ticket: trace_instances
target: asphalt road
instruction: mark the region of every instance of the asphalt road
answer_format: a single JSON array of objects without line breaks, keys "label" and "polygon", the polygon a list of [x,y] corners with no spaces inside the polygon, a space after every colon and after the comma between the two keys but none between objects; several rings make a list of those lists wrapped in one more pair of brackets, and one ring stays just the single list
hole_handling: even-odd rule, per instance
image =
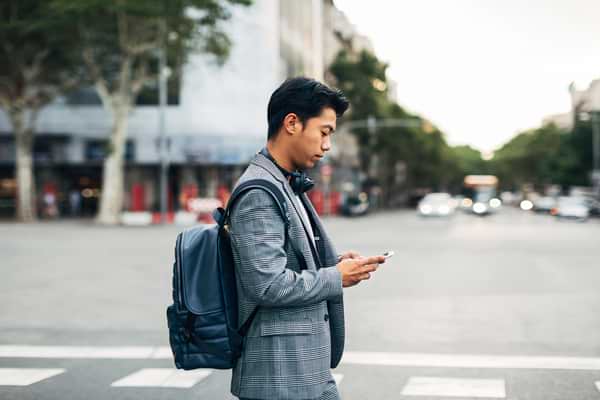
[{"label": "asphalt road", "polygon": [[[600,219],[583,223],[555,220],[548,216],[504,209],[499,214],[484,218],[461,214],[448,219],[422,219],[409,211],[386,213],[355,219],[329,218],[325,223],[339,250],[354,249],[368,256],[393,249],[396,253],[369,281],[346,291],[347,351],[341,366],[335,370],[344,400],[383,399],[505,398],[510,399],[600,399],[600,308]],[[0,399],[20,399],[229,399],[229,371],[200,371],[183,376],[172,373],[172,360],[163,352],[168,343],[164,309],[170,301],[173,245],[179,227],[122,228],[100,227],[81,221],[26,225],[0,224]],[[28,380],[27,373],[39,373]],[[141,381],[151,387],[137,387]]]}]

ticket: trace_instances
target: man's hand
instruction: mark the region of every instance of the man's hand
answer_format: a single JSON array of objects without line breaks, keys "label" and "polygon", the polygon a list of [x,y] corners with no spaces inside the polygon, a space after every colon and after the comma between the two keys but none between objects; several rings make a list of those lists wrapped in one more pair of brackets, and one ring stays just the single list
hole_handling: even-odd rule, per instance
[{"label": "man's hand", "polygon": [[355,285],[362,281],[370,278],[370,273],[376,271],[379,265],[377,265],[385,262],[385,257],[381,256],[374,256],[370,257],[363,257],[355,259],[349,258],[344,259],[336,265],[342,276],[342,287],[350,287]]},{"label": "man's hand", "polygon": [[361,257],[361,255],[357,252],[353,250],[349,250],[341,255],[340,257],[339,255],[339,261],[341,261],[347,259],[357,259]]}]

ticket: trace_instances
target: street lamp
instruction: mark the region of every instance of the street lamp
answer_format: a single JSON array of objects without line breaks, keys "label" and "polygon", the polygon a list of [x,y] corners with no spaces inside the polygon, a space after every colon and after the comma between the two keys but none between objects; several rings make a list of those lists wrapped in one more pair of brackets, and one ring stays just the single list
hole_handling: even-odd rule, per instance
[{"label": "street lamp", "polygon": [[592,136],[593,164],[592,177],[592,181],[596,198],[600,198],[600,111],[591,111]]},{"label": "street lamp", "polygon": [[166,64],[166,52],[164,45],[159,51],[159,105],[158,109],[159,123],[159,145],[160,167],[160,207],[161,223],[167,223],[168,183],[168,164],[166,128],[166,118],[167,94],[167,84],[168,72]]}]

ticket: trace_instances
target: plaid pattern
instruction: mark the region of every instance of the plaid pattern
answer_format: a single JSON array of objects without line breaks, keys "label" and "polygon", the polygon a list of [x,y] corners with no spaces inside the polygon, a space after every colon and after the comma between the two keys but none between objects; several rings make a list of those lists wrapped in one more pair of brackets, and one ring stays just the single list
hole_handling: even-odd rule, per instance
[{"label": "plaid pattern", "polygon": [[[325,390],[317,400],[340,400],[340,394],[339,394],[337,386],[334,380],[332,378],[332,380],[328,382]],[[260,399],[240,398],[240,400],[262,400]]]},{"label": "plaid pattern", "polygon": [[[232,210],[229,226],[236,269],[240,321],[245,321],[254,309],[260,307],[245,339],[243,353],[233,371],[231,389],[232,393],[240,398],[261,399],[338,399],[339,395],[330,371],[339,363],[343,351],[344,335],[343,295],[340,275],[336,268],[337,254],[310,202],[303,196],[307,212],[315,224],[315,236],[319,238],[317,248],[323,267],[319,269],[312,255],[304,223],[293,200],[294,193],[283,175],[266,157],[257,154],[237,184],[250,179],[265,179],[281,186],[287,197],[290,219],[288,242],[284,245],[284,225],[276,205],[270,195],[259,189],[251,190],[238,199]],[[291,246],[292,241],[300,256]]]}]

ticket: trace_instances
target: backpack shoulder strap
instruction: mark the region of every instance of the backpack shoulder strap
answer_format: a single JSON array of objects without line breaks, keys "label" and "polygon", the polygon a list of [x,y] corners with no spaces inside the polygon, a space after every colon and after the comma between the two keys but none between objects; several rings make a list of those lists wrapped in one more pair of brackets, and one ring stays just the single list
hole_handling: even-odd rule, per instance
[{"label": "backpack shoulder strap", "polygon": [[[226,209],[217,209],[212,215],[221,228],[229,222],[230,213],[233,206],[242,194],[252,189],[260,188],[270,194],[275,200],[285,225],[284,232],[284,246],[288,239],[288,233],[290,222],[290,216],[287,202],[281,190],[272,182],[262,179],[252,179],[242,183],[235,188],[228,201]],[[251,314],[235,333],[242,337],[246,335],[258,311],[259,307],[255,307]],[[296,250],[293,244],[292,247]]]},{"label": "backpack shoulder strap", "polygon": [[261,189],[267,192],[275,200],[285,225],[285,231],[287,232],[290,222],[290,216],[287,202],[280,188],[275,184],[264,179],[253,179],[244,182],[237,186],[231,195],[227,204],[226,209],[217,210],[215,219],[221,227],[228,223],[231,211],[235,203],[241,195],[252,189]]}]

